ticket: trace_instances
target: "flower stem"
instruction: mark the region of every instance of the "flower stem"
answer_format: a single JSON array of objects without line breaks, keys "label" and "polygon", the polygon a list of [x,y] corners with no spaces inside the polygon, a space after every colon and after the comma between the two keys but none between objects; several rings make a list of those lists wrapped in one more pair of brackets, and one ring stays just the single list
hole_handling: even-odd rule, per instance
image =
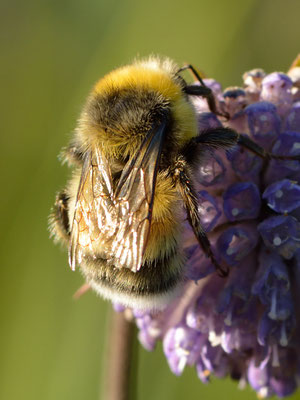
[{"label": "flower stem", "polygon": [[104,388],[104,396],[100,399],[111,400],[133,400],[136,396],[135,391],[136,393],[137,363],[137,350],[136,329],[134,323],[125,318],[124,313],[116,312],[112,309],[110,318],[107,355]]}]

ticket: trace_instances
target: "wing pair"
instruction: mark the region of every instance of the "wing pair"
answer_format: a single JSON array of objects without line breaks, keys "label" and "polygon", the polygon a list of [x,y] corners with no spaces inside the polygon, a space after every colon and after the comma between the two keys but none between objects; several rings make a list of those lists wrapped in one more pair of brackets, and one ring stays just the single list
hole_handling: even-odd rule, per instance
[{"label": "wing pair", "polygon": [[118,268],[125,267],[135,272],[140,270],[150,228],[157,172],[167,125],[167,118],[163,118],[160,122],[155,124],[153,128],[147,135],[133,158],[127,162],[115,189],[114,187],[109,164],[101,149],[97,148],[89,151],[85,154],[75,206],[74,216],[72,224],[69,251],[69,261],[71,268],[75,271],[75,264],[80,264],[85,254],[107,259],[110,264]]}]

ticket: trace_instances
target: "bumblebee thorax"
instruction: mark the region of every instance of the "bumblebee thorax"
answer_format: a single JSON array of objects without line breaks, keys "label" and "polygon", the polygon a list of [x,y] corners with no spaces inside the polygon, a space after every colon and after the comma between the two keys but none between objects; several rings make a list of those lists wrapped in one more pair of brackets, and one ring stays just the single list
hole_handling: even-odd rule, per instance
[{"label": "bumblebee thorax", "polygon": [[196,122],[193,107],[187,100],[182,90],[182,82],[176,74],[176,66],[167,60],[149,59],[148,61],[140,62],[114,70],[99,81],[95,86],[88,100],[79,123],[79,131],[82,141],[90,146],[99,145],[104,148],[105,153],[118,156],[122,153],[125,157],[132,155],[138,148],[146,134],[165,112],[169,111],[171,124],[173,130],[170,134],[178,142],[184,142],[196,134]]}]

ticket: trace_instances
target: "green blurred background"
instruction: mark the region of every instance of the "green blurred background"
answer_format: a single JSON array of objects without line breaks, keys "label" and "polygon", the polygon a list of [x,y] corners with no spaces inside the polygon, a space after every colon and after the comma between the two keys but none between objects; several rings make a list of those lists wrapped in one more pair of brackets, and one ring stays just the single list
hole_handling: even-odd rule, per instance
[{"label": "green blurred background", "polygon": [[[105,368],[103,362],[105,335],[110,305],[89,292],[77,301],[72,300],[72,295],[83,283],[79,272],[72,273],[68,267],[66,253],[48,239],[47,218],[57,190],[63,187],[70,172],[60,165],[56,155],[67,143],[83,103],[92,85],[98,78],[118,65],[130,62],[137,55],[160,54],[170,56],[180,63],[188,61],[219,80],[225,86],[241,83],[241,73],[255,67],[262,67],[268,71],[286,70],[299,51],[299,28],[300,2],[296,0],[194,0],[153,0],[148,2],[135,0],[71,0],[35,1],[1,0],[1,112],[1,235],[1,342],[0,399],[91,400],[99,398],[100,376]],[[204,385],[197,379],[195,371],[188,368],[180,378],[172,376],[160,348],[152,354],[140,349],[138,375],[138,399],[192,399],[253,399],[257,396],[249,389],[240,392],[235,382],[213,380],[211,385]]]}]

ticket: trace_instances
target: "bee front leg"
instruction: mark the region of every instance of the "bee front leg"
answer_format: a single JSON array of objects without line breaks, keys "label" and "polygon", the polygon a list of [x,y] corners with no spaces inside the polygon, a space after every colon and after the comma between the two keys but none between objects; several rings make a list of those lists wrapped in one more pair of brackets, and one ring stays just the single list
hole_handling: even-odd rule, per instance
[{"label": "bee front leg", "polygon": [[225,114],[218,111],[217,108],[214,96],[212,90],[206,86],[187,85],[184,89],[185,93],[192,96],[199,96],[204,97],[207,101],[208,106],[210,111],[215,114],[221,116],[225,117],[227,120],[229,117],[228,113]]},{"label": "bee front leg", "polygon": [[65,190],[63,190],[57,194],[54,206],[50,215],[49,220],[49,227],[51,235],[56,241],[60,241],[67,245],[69,243],[70,233],[70,227],[68,213],[68,204],[69,198]]},{"label": "bee front leg", "polygon": [[225,117],[227,119],[229,118],[229,114],[219,112],[217,109],[215,98],[213,92],[208,86],[207,87],[195,68],[190,64],[181,68],[178,72],[185,71],[183,70],[189,69],[191,70],[193,74],[200,84],[200,86],[194,85],[188,85],[184,87],[184,92],[189,95],[194,96],[199,96],[204,97],[207,101],[208,106],[211,112],[217,115]]},{"label": "bee front leg", "polygon": [[177,161],[177,162],[173,172],[173,176],[181,194],[187,214],[187,218],[200,245],[206,256],[210,258],[211,261],[216,268],[217,271],[220,276],[224,277],[228,276],[229,271],[227,267],[223,268],[216,260],[212,250],[210,242],[201,224],[200,217],[198,209],[198,202],[197,195],[191,180],[189,176],[188,168],[185,160],[182,158]]}]

